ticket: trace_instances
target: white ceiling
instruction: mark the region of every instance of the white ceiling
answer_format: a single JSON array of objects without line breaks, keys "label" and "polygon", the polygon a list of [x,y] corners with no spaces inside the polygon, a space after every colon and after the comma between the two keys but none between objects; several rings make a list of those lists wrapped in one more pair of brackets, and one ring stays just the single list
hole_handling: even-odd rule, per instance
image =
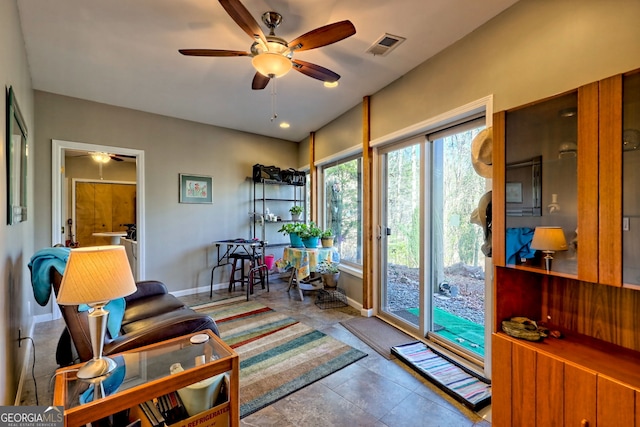
[{"label": "white ceiling", "polygon": [[[217,0],[17,0],[34,89],[294,141],[299,141],[359,103],[363,97],[374,93],[475,29],[517,1],[509,0],[241,0],[261,26],[261,14],[269,10],[283,14],[283,22],[275,34],[289,41],[320,26],[347,19],[356,27],[356,35],[334,44],[295,54],[294,58],[320,65],[341,75],[340,86],[332,89],[324,88],[321,82],[294,71],[277,80],[276,110],[278,118],[272,122],[272,80],[264,91],[251,90],[251,82],[255,72],[248,57],[186,57],[177,52],[183,48],[199,48],[249,51],[252,39],[235,24]],[[406,37],[406,41],[387,56],[374,56],[364,52],[385,33]],[[279,121],[291,122],[290,129],[280,129]]]}]

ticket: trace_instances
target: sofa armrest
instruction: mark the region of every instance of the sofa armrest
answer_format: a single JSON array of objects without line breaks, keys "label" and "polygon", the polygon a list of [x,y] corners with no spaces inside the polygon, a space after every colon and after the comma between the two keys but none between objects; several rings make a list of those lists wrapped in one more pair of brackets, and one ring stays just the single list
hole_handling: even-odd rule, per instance
[{"label": "sofa armrest", "polygon": [[168,292],[166,286],[161,282],[154,280],[149,280],[145,281],[141,281],[136,283],[137,289],[134,293],[124,298],[127,303],[143,298],[147,298],[151,296],[167,294]]}]

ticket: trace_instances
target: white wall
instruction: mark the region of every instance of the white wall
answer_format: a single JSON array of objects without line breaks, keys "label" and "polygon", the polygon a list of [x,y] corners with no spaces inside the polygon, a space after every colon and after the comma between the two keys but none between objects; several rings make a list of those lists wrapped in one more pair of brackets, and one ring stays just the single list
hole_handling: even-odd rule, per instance
[{"label": "white wall", "polygon": [[[31,323],[30,307],[33,303],[29,273],[27,265],[33,252],[34,219],[33,202],[34,198],[33,189],[34,178],[33,155],[29,157],[28,172],[28,221],[11,226],[7,226],[6,202],[7,198],[6,183],[6,107],[5,96],[4,92],[0,104],[0,177],[0,198],[1,202],[0,213],[0,270],[0,368],[0,377],[4,378],[0,386],[0,401],[4,405],[13,404],[18,377],[20,373],[16,367],[22,366],[22,358],[26,355],[27,341],[19,349],[17,342],[17,329],[22,328],[24,335],[29,331]],[[31,155],[34,131],[32,87],[16,3],[12,0],[2,0],[0,4],[0,69],[0,83],[7,88],[12,86],[29,131],[29,147]]]}]

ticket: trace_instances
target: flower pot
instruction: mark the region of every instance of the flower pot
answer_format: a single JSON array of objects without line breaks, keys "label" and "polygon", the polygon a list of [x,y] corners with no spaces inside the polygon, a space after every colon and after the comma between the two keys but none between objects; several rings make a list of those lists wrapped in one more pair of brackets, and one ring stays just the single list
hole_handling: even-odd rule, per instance
[{"label": "flower pot", "polygon": [[303,241],[302,240],[298,235],[297,233],[291,233],[289,234],[291,247],[296,248],[300,248],[304,247]]},{"label": "flower pot", "polygon": [[311,237],[303,239],[302,238],[302,242],[305,248],[316,248],[318,247],[320,238],[318,237]]},{"label": "flower pot", "polygon": [[340,272],[336,273],[324,273],[321,275],[324,283],[324,287],[327,288],[336,288],[338,284],[338,280],[340,275]]},{"label": "flower pot", "polygon": [[322,247],[328,248],[333,247],[334,239],[334,237],[322,237],[321,239]]},{"label": "flower pot", "polygon": [[292,221],[299,221],[300,219],[301,214],[299,213],[297,214],[291,213],[291,217]]}]

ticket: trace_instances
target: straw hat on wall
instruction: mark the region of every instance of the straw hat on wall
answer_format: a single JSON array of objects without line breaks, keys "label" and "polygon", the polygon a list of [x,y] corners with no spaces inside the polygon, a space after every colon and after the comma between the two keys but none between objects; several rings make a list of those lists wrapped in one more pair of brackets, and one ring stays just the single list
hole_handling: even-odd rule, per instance
[{"label": "straw hat on wall", "polygon": [[490,127],[483,130],[472,140],[471,151],[472,165],[477,174],[485,178],[492,178],[492,128]]}]

